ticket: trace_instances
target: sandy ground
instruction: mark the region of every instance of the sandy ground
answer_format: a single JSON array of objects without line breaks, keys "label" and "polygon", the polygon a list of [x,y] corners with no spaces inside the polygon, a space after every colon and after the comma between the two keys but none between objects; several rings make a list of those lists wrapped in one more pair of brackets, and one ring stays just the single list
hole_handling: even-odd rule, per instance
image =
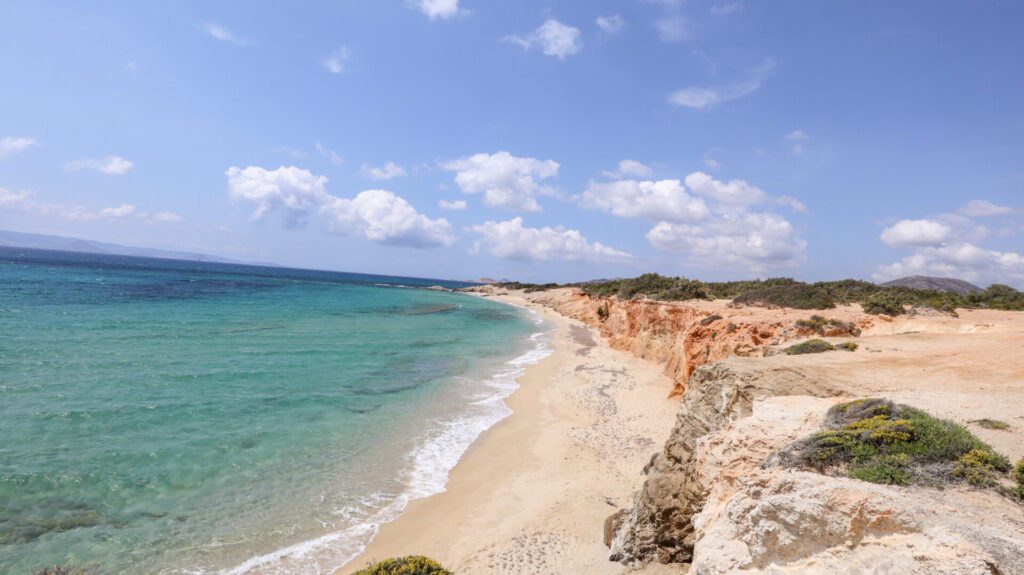
[{"label": "sandy ground", "polygon": [[[610,562],[602,540],[604,519],[618,508],[630,506],[632,495],[642,481],[641,470],[663,443],[673,423],[678,401],[664,399],[671,384],[659,366],[598,344],[590,330],[578,322],[514,296],[494,298],[534,308],[557,325],[553,354],[527,370],[518,381],[521,387],[507,400],[514,413],[479,438],[452,471],[445,493],[412,502],[400,518],[384,526],[366,552],[337,573],[349,573],[383,558],[415,554],[429,555],[460,575],[481,574],[617,574],[629,571],[624,566]],[[685,573],[683,566],[651,566],[645,573]]]}]

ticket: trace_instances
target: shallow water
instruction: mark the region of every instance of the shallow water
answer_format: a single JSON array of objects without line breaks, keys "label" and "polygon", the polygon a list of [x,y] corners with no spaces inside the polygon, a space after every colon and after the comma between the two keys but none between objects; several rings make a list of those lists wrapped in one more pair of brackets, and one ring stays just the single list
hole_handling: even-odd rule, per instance
[{"label": "shallow water", "polygon": [[462,294],[386,287],[377,284],[434,285],[436,281],[0,248],[0,553],[0,572],[20,573],[51,563],[92,564],[106,572],[185,573],[245,570],[257,564],[284,573],[336,566],[360,550],[380,522],[394,518],[409,499],[441,490],[448,471],[475,436],[509,412],[500,400],[514,389],[514,377],[548,350],[540,321],[523,310]]}]

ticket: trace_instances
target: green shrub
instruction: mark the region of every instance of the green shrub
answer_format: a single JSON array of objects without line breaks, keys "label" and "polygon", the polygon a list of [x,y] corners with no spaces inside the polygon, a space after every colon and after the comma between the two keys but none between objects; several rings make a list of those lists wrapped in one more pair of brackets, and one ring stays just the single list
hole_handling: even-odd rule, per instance
[{"label": "green shrub", "polygon": [[820,353],[835,350],[835,348],[832,344],[820,339],[813,339],[802,343],[794,345],[785,349],[784,352],[788,355],[797,355],[813,353]]},{"label": "green shrub", "polygon": [[597,314],[599,318],[603,321],[609,317],[610,313],[610,308],[608,303],[605,303],[597,308]]},{"label": "green shrub", "polygon": [[969,421],[969,423],[976,423],[982,428],[994,430],[1006,430],[1010,428],[1009,424],[1003,421],[986,418]]},{"label": "green shrub", "polygon": [[882,314],[894,316],[903,314],[905,311],[902,297],[895,293],[887,292],[873,294],[861,303],[864,313],[876,315]]},{"label": "green shrub", "polygon": [[[936,418],[923,411],[877,398],[867,398],[832,406],[826,417],[826,429],[792,445],[788,450],[796,454],[796,462],[810,465],[820,470],[841,469],[850,477],[873,482],[906,485],[914,483],[937,485],[952,479],[961,479],[976,486],[992,487],[997,484],[996,478],[1010,469],[1009,461],[963,427],[951,421]],[[1019,481],[1024,481],[1024,460],[1013,473],[1020,475]],[[1024,482],[1018,491],[1024,490]]]},{"label": "green shrub", "polygon": [[827,309],[835,307],[834,301],[825,290],[811,285],[799,283],[794,283],[751,290],[737,296],[733,299],[734,303],[754,305],[784,307],[798,309]]},{"label": "green shrub", "polygon": [[352,575],[453,575],[451,572],[432,559],[422,556],[409,556],[395,559],[387,559],[356,572]]},{"label": "green shrub", "polygon": [[997,485],[996,472],[1004,472],[1009,470],[1010,464],[1006,457],[988,450],[976,449],[961,456],[951,473],[955,476],[962,478],[972,485],[983,487],[991,487]]},{"label": "green shrub", "polygon": [[857,350],[860,346],[855,342],[845,342],[837,345],[836,344],[836,348],[839,349],[852,352]]}]

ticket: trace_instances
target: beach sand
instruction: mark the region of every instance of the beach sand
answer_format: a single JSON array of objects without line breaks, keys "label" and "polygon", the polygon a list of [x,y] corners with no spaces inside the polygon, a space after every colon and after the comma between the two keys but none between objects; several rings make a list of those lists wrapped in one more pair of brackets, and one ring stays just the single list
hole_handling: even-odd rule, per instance
[{"label": "beach sand", "polygon": [[[679,401],[665,399],[672,385],[661,366],[606,347],[585,325],[515,296],[491,296],[495,299],[532,308],[557,326],[551,355],[527,369],[518,381],[520,388],[506,401],[514,413],[481,436],[452,471],[445,492],[410,503],[400,518],[381,527],[380,532],[365,552],[336,573],[351,573],[378,559],[415,554],[430,556],[458,574],[615,574],[629,572],[625,566],[608,561],[608,550],[603,543],[603,520],[619,508],[631,506],[632,496],[642,482],[641,470],[655,452],[660,450],[673,424]],[[644,573],[683,573],[686,567],[651,565]]]}]

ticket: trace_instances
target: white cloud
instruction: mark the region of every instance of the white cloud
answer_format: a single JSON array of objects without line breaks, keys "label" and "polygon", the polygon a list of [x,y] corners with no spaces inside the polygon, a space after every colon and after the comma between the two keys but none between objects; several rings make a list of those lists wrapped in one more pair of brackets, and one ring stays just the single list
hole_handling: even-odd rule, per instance
[{"label": "white cloud", "polygon": [[259,220],[272,212],[282,213],[286,227],[304,227],[313,211],[326,221],[331,231],[340,234],[366,238],[383,244],[421,248],[453,244],[456,238],[449,223],[443,218],[432,220],[419,213],[405,200],[386,190],[366,190],[351,200],[334,196],[326,191],[327,178],[293,166],[270,170],[252,166],[242,169],[233,166],[227,170],[229,195],[232,199],[253,203],[256,208],[251,220]]},{"label": "white cloud", "polygon": [[118,156],[112,156],[100,159],[94,158],[84,158],[64,164],[64,170],[75,171],[82,169],[92,169],[106,174],[115,175],[124,175],[133,167],[133,163],[122,157]]},{"label": "white cloud", "polygon": [[689,23],[683,16],[676,15],[659,18],[655,23],[655,27],[659,34],[660,39],[664,42],[671,43],[681,42],[688,39],[691,35]]},{"label": "white cloud", "polygon": [[455,181],[462,191],[470,194],[483,193],[483,200],[486,205],[519,211],[538,212],[542,209],[535,197],[538,194],[554,195],[556,192],[553,188],[539,184],[537,180],[543,180],[557,176],[559,164],[551,160],[542,160],[516,157],[504,151],[493,154],[480,153],[472,156],[443,163],[441,167],[446,170],[456,172]]},{"label": "white cloud", "polygon": [[484,224],[471,226],[470,230],[482,237],[473,244],[473,254],[484,249],[493,256],[520,261],[553,260],[580,261],[593,261],[622,260],[632,258],[629,254],[603,245],[598,242],[590,242],[576,230],[559,227],[528,228],[523,226],[522,217],[516,217],[510,220],[501,222],[489,221]]},{"label": "white cloud", "polygon": [[[693,261],[704,265],[725,264],[741,265],[758,272],[794,265],[802,259],[807,243],[801,239],[792,224],[782,216],[771,212],[751,212],[752,207],[761,204],[785,205],[799,212],[807,210],[802,203],[792,197],[772,198],[760,189],[741,180],[718,181],[701,172],[694,172],[685,178],[685,186],[678,180],[645,181],[625,180],[601,183],[591,181],[586,191],[575,198],[581,207],[601,210],[620,217],[645,219],[655,224],[646,237],[657,249],[685,253]],[[704,198],[713,201],[710,206]]]},{"label": "white cloud", "polygon": [[390,161],[381,167],[372,167],[365,163],[361,165],[360,173],[363,177],[375,180],[389,180],[400,177],[404,177],[408,174],[404,168]]},{"label": "white cloud", "polygon": [[762,190],[741,180],[731,180],[727,183],[721,182],[702,172],[694,172],[686,177],[685,182],[688,187],[696,193],[710,198],[723,204],[746,205],[751,205],[765,202],[769,198]]},{"label": "white cloud", "polygon": [[168,212],[161,212],[153,215],[153,220],[163,222],[173,223],[180,222],[184,219],[181,216],[174,213]]},{"label": "white cloud", "polygon": [[344,73],[347,63],[352,57],[351,52],[346,46],[342,46],[333,51],[322,61],[322,65],[332,74],[340,74]]},{"label": "white cloud", "polygon": [[338,154],[334,151],[325,147],[318,141],[314,143],[316,148],[320,154],[329,159],[332,164],[339,166],[344,163],[343,157]]},{"label": "white cloud", "polygon": [[731,84],[721,86],[704,88],[688,88],[676,91],[668,97],[668,102],[675,105],[698,109],[703,109],[727,101],[740,98],[758,90],[765,79],[774,72],[776,66],[773,59],[766,59],[762,65],[751,71],[748,78]]},{"label": "white cloud", "polygon": [[704,155],[703,162],[708,169],[717,170],[722,168],[722,163],[711,156],[711,152]]},{"label": "white cloud", "polygon": [[383,244],[419,248],[438,246],[449,246],[455,243],[456,238],[448,221],[442,218],[432,220],[416,211],[407,201],[387,190],[366,190],[350,200],[331,196],[330,201],[321,208],[321,214],[327,217],[330,229],[339,234],[364,237]]},{"label": "white cloud", "polygon": [[141,217],[147,216],[144,212],[138,212],[135,206],[126,204],[116,207],[110,207],[102,209],[98,212],[93,212],[82,206],[71,206],[60,204],[51,204],[39,203],[34,200],[38,192],[27,190],[22,190],[15,193],[0,187],[0,211],[14,211],[49,216],[55,216],[63,219],[77,221],[86,221],[103,219],[108,220],[119,220],[133,215]]},{"label": "white cloud", "polygon": [[13,137],[9,136],[0,140],[0,159],[1,159],[10,154],[19,153],[32,146],[37,144],[36,140],[30,138],[20,137]]},{"label": "white cloud", "polygon": [[441,198],[438,202],[439,207],[443,209],[450,210],[467,210],[467,202],[464,200],[448,201]]},{"label": "white cloud", "polygon": [[652,221],[687,222],[698,221],[708,217],[710,212],[703,199],[688,195],[679,180],[643,181],[624,180],[620,181],[601,183],[592,181],[578,200],[581,207],[601,210],[620,217],[631,218],[642,218]]},{"label": "white cloud", "polygon": [[775,199],[775,203],[778,205],[786,206],[799,213],[806,213],[807,209],[805,204],[792,196],[782,196]]},{"label": "white cloud", "polygon": [[1019,288],[1024,287],[1024,256],[1019,253],[987,250],[970,243],[961,242],[939,247],[929,247],[923,248],[893,264],[880,266],[873,276],[877,281],[885,281],[909,275],[926,275],[956,278],[974,282],[989,283],[1010,283]]},{"label": "white cloud", "polygon": [[648,166],[636,160],[626,159],[619,162],[617,172],[602,171],[605,176],[614,179],[618,179],[629,176],[646,177],[650,177],[654,171]]},{"label": "white cloud", "polygon": [[1000,215],[1012,214],[1015,210],[1010,207],[996,205],[986,200],[973,200],[959,209],[958,212],[966,216],[977,217],[986,217]]},{"label": "white cloud", "polygon": [[116,219],[123,218],[133,214],[136,210],[135,206],[128,204],[122,204],[121,206],[108,208],[101,210],[98,215],[101,217]]},{"label": "white cloud", "polygon": [[449,19],[455,16],[459,13],[459,0],[416,0],[410,2],[410,5],[418,9],[427,16],[430,20],[441,19]]},{"label": "white cloud", "polygon": [[733,3],[722,4],[711,6],[709,10],[710,13],[715,16],[723,16],[735,13],[742,9],[742,4],[739,2],[731,2]]},{"label": "white cloud", "polygon": [[218,40],[227,42],[239,46],[246,46],[252,44],[249,40],[234,33],[220,25],[215,23],[208,23],[203,27],[208,35]]},{"label": "white cloud", "polygon": [[621,30],[625,24],[625,23],[621,16],[617,14],[610,16],[599,16],[595,22],[598,27],[606,33],[610,34],[614,34]]},{"label": "white cloud", "polygon": [[802,155],[803,151],[803,141],[809,140],[809,136],[799,129],[785,135],[785,138],[794,142],[792,150],[795,155]]},{"label": "white cloud", "polygon": [[580,30],[574,27],[566,25],[554,19],[549,19],[527,37],[509,36],[505,39],[521,46],[527,50],[538,44],[545,55],[553,56],[563,60],[568,56],[578,53],[583,47]]},{"label": "white cloud", "polygon": [[945,224],[925,219],[919,220],[902,220],[896,224],[884,230],[880,236],[883,242],[892,247],[938,247],[947,241],[951,234],[951,227]]},{"label": "white cloud", "polygon": [[684,252],[697,261],[710,265],[728,263],[744,265],[758,271],[793,265],[799,261],[807,245],[797,234],[795,229],[785,218],[773,213],[750,213],[741,212],[727,214],[696,225],[660,222],[645,236],[656,248],[667,251]]}]

